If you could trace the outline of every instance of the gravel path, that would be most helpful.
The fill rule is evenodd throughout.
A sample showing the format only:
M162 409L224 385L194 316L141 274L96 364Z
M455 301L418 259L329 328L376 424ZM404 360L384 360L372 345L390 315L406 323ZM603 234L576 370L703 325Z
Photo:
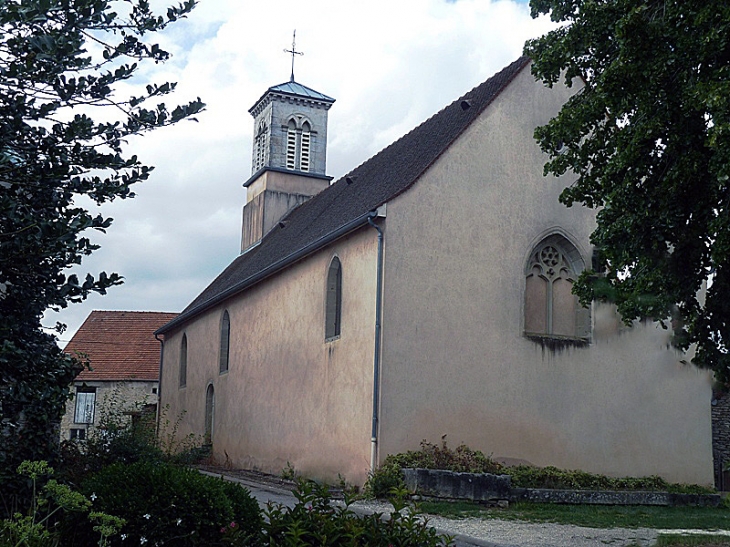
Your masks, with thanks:
M429 515L428 522L442 533L454 536L457 547L603 547L608 546L623 547L628 546L652 547L660 533L707 533L702 530L662 530L641 528L633 529L616 528L603 529L548 523L532 523L508 520L471 518L451 519ZM201 472L241 483L248 488L262 506L271 501L292 507L297 501L291 494L293 483L277 477L246 471L205 468ZM388 515L393 509L390 503L379 501L357 501L350 506L356 512L366 514L376 512ZM716 532L729 536L730 532Z

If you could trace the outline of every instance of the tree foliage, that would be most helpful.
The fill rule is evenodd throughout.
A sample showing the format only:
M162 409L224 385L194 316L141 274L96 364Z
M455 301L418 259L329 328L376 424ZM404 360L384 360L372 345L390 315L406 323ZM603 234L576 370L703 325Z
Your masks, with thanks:
M97 248L84 233L88 230L106 231L112 219L90 213L77 203L81 195L99 204L115 199L132 197L131 185L147 179L151 169L132 155L124 155L122 149L128 137L173 124L204 109L200 99L170 110L162 103L146 106L173 91L175 83L151 84L137 96L119 98L114 88L134 77L141 62L165 62L170 54L147 40L150 35L189 13L196 1L187 0L160 16L152 13L146 0L0 0L0 483L4 483L21 460L53 459L59 433L53 431L64 409L71 382L80 369L78 362L63 355L56 345L56 337L41 330L41 316L48 309L59 309L120 283L120 275L101 273L81 280L65 271Z
M683 350L696 343L695 363L713 368L720 382L730 381L728 346L730 342L730 146L730 3L723 0L530 0L532 16L547 14L561 25L541 38L529 41L524 50L534 61L532 73L550 86L559 82L582 86L555 118L534 133L542 149L551 155L544 172L559 175L572 170L579 178L561 194L561 201L570 207L576 202L599 209L592 243L599 249L593 271L584 272L575 289L585 304L596 298L612 300L627 323L640 318L673 319L676 345ZM701 290L709 279L706 294Z

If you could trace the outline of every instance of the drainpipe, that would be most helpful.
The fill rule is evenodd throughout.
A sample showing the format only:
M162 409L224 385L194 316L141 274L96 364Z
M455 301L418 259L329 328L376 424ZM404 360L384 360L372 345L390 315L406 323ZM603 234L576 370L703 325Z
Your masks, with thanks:
M368 222L378 233L377 276L376 299L375 334L374 347L373 390L373 409L372 418L370 472L374 472L377 465L378 437L379 400L381 328L382 293L383 275L383 251L384 235L382 229L372 220L380 216L384 216L384 206L381 214L380 210L372 211L368 217Z
M158 389L158 401L157 405L156 428L156 432L159 436L159 431L161 412L161 401L163 369L164 347L164 339L159 337L159 336L156 332L154 335L156 339L160 342L160 349Z

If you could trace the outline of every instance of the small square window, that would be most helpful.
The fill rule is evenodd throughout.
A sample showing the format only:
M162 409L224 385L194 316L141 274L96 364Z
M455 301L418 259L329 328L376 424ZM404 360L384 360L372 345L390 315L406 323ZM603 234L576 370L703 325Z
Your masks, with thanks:
M86 429L78 428L73 428L71 429L70 430L70 440L85 440L86 434Z

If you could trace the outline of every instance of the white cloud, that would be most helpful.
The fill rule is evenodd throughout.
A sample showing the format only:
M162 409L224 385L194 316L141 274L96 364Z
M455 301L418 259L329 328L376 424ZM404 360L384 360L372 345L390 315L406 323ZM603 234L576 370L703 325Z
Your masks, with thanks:
M126 277L125 285L111 289L106 297L93 297L58 314L47 313L46 323L66 322L70 330L60 338L67 341L92 309L180 311L237 255L240 247L240 217L246 194L241 184L250 176L252 120L247 109L271 86L289 80L291 57L282 50L291 48L292 29L297 29L297 49L305 52L295 60L296 80L336 99L329 116L328 173L337 179L519 56L525 39L541 35L552 25L546 19L532 20L525 2L477 0L373 0L364 3L347 0L269 0L265 2L241 2L237 0L202 0L188 18L175 24L155 40L175 55L168 64L146 66L134 82L171 80L180 82L168 105L200 97L208 104L198 123L188 122L131 141L127 151L156 166L150 180L136 187L137 198L104 205L101 212L116 219L108 234L91 237L103 247L85 260L80 272L115 271ZM162 0L154 0L153 7L166 5Z

